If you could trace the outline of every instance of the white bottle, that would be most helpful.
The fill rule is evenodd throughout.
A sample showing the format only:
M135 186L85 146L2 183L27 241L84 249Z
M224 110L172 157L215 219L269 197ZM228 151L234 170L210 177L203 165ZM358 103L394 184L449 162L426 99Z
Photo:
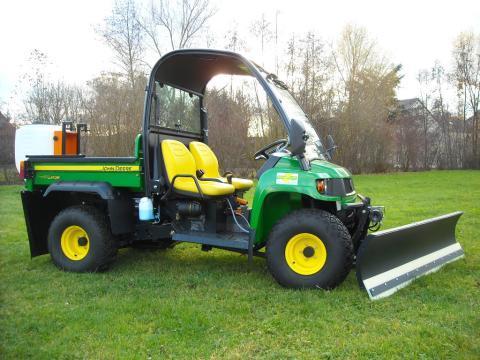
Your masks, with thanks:
M139 219L142 221L152 220L154 219L153 208L153 204L151 198L146 197L142 197L140 200L139 205Z

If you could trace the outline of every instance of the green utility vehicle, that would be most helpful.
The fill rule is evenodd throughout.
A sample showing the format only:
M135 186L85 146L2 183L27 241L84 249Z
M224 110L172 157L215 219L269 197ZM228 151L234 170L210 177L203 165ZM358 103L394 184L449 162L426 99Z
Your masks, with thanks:
M217 248L266 258L268 267L274 278L284 287L333 289L341 283L355 264L359 281L373 299L389 295L415 278L462 256L463 251L455 239L455 226L461 211L394 229L368 234L369 229L378 230L383 216L383 208L370 205L370 199L356 193L350 171L330 162L336 146L330 136L325 147L308 119L283 82L274 75L236 53L211 50L178 50L163 56L153 68L146 91L142 133L136 137L134 157L87 157L78 153L68 154L64 151L73 147L69 144L62 144L62 154L28 154L22 163L21 172L25 182L22 198L32 257L49 253L54 263L61 269L79 272L105 270L114 259L118 248L146 244L166 249L180 242L198 243L206 251ZM221 175L217 158L208 145L208 121L203 99L207 83L218 74L251 76L256 79L271 101L288 135L257 151L253 158L264 161L258 171L252 209L247 206L242 194L254 185L254 179L244 179L228 172ZM76 131L70 124L63 126L61 140L66 143Z

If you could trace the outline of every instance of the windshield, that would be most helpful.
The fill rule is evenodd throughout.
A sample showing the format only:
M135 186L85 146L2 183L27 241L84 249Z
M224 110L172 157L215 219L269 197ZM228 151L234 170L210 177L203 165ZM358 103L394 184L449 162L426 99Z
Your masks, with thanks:
M297 120L299 122L303 123L308 138L306 142L305 157L310 161L317 159L325 160L324 152L325 152L323 145L311 123L302 109L289 91L287 87L284 83L277 79L275 75L269 73L266 78L276 96L280 102L282 107L286 114L289 122L293 119Z

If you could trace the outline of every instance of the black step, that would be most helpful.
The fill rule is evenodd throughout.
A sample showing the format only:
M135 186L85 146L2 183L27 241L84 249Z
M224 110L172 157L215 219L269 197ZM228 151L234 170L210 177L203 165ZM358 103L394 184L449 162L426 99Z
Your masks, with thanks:
M178 241L202 244L209 245L216 247L236 249L244 250L248 250L249 238L249 234L243 233L212 233L189 231L191 232L177 232L173 234L172 238L174 241Z

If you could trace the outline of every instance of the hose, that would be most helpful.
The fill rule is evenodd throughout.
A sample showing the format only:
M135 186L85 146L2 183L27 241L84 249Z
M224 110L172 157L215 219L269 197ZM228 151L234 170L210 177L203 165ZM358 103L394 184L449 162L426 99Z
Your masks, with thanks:
M227 197L226 201L227 200L229 206L232 213L233 218L236 224L239 228L241 230L246 233L250 233L251 232L245 229L245 228L240 225L236 218L236 215L231 204L229 199ZM239 214L246 222L250 228L248 221L243 215Z

